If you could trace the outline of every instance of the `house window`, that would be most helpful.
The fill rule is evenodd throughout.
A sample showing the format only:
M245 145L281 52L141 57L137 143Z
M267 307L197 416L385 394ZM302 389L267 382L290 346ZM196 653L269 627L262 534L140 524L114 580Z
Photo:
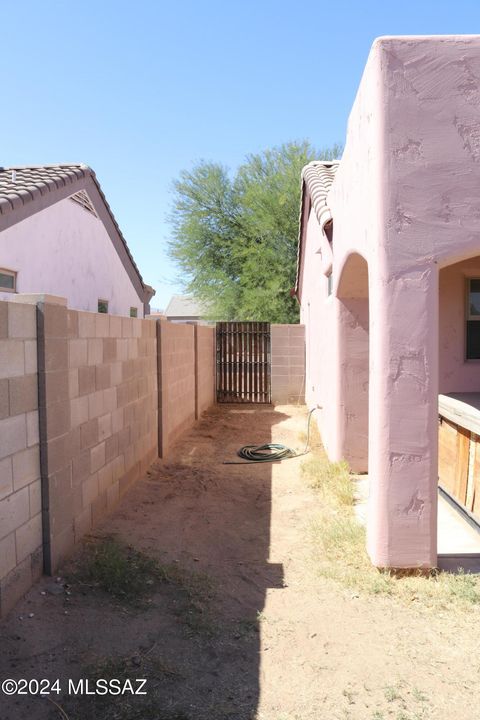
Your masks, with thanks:
M467 296L466 319L466 359L480 359L480 278L472 278L467 280Z
M98 313L108 313L108 302L107 300L99 299L98 302Z
M136 307L130 307L130 317L137 318L138 316L138 312Z
M10 270L4 269L0 269L0 290L3 291L15 293L16 291L16 272Z

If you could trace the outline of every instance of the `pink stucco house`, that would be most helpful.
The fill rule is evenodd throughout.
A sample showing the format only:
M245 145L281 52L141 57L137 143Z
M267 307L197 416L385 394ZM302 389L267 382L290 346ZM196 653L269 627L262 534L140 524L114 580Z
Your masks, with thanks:
M313 162L304 169L298 268L296 292L301 304L301 320L306 326L307 362L306 398L310 407L321 406L317 414L327 453L332 460L346 458L354 471L369 471L368 551L375 566L396 568L433 567L437 564L436 528L437 514L439 397L480 390L480 36L433 36L429 37L383 37L374 41L350 117L344 154L339 163ZM477 463L476 449L470 451L470 463Z
M150 300L154 293L153 289L145 284L93 171L85 164L6 168L0 168L0 299L13 300L12 293L27 294L47 294L66 298L69 308L138 317L148 314Z

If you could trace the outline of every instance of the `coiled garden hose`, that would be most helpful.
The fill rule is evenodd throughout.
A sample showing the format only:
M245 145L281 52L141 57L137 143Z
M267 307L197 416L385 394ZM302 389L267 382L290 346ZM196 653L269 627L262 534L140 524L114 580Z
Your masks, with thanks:
M297 453L292 449L287 446L275 443L268 443L261 445L246 445L237 450L237 454L244 462L234 461L224 461L224 464L234 464L239 465L257 463L263 463L276 462L297 457L301 457L309 453L310 429L311 420L313 412L320 406L318 406L309 411L307 423L307 435L305 447L302 453Z

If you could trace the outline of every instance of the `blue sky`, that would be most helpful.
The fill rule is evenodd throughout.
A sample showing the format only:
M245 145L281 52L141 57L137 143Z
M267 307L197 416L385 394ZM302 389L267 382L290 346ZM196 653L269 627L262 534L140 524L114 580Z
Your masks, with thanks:
M234 169L246 155L286 141L306 138L319 148L344 140L347 119L372 41L379 35L480 33L480 2L474 1L419 0L396 3L373 0L351 0L290 2L263 0L162 2L147 0L132 2L102 0L23 2L15 4L1 2L3 71L1 76L0 165L85 162L93 167L145 279L158 290L153 306L164 307L173 292L178 292L177 271L165 253L170 230L167 219L173 178L200 159L216 160Z

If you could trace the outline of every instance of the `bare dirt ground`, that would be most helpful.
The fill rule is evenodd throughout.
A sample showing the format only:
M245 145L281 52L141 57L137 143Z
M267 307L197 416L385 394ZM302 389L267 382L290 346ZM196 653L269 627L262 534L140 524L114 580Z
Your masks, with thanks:
M81 561L81 548L71 564L60 572L60 582L45 577L0 626L0 677L61 679L62 692L49 697L0 697L0 720L329 720L333 718L359 720L451 720L479 720L480 612L474 607L465 613L433 612L417 603L406 604L387 597L363 596L316 575L309 539L309 525L320 500L301 475L302 458L271 465L223 465L223 459L235 459L235 450L244 443L276 441L301 450L300 432L305 430L305 408L281 407L217 406L177 443L167 463L160 463L125 496L118 510L95 534L112 536L180 573L153 587L143 605L134 608L75 578L75 569ZM146 677L148 697L74 697L66 692L67 678Z

